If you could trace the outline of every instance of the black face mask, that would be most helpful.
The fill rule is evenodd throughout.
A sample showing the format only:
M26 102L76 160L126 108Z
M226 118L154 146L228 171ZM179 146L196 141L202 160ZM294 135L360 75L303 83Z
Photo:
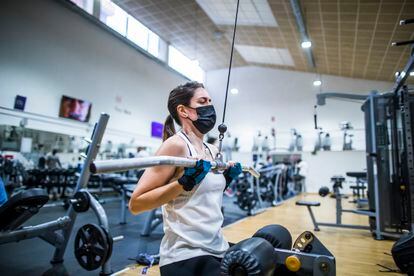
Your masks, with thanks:
M196 110L198 116L197 120L193 121L190 119L193 123L193 124L197 129L199 131L203 134L209 133L208 132L212 129L213 129L216 122L216 113L213 105L206 105L208 106L203 106L195 108L190 107L188 107Z

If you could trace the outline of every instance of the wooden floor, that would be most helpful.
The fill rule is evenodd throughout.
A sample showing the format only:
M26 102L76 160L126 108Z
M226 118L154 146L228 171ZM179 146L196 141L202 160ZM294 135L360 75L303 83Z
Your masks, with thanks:
M392 241L375 241L368 230L355 230L326 227L321 227L321 231L315 234L333 254L336 258L336 263L337 275L384 275L384 273L380 273L378 263L390 267L395 268L392 257L384 254L384 252L389 253L393 243ZM224 228L224 232L228 241L235 243L243 239L248 238L260 227L270 224L280 224L288 228L291 233L294 241L304 230L309 230L313 231L313 226L306 207L302 206L296 206L295 202L300 199L321 201L321 207L313 207L316 219L322 222L335 222L335 200L327 197L323 199L317 195L301 195L287 201L279 206L271 208L262 213L237 222ZM364 225L368 225L367 217L349 213L343 214L343 223L348 223ZM136 275L141 273L142 267L137 266L132 264L120 273L120 275ZM147 275L159 275L159 268L156 266L150 269ZM347 202L347 200L343 200L344 208L351 208L355 206ZM402 275L394 273L386 273L387 276L396 275Z

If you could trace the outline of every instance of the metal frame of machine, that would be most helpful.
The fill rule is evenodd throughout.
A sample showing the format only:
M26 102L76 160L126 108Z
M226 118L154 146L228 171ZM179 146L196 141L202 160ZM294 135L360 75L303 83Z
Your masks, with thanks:
M414 69L414 55L411 55L407 64L398 77L391 92L381 94L374 90L368 95L364 95L340 93L321 93L317 95L317 105L324 105L327 98L334 98L358 100L364 100L362 107L365 118L368 190L369 196L369 211L362 213L370 217L370 224L369 228L377 240L385 237L398 238L405 230L414 231L414 153L413 136L414 96L404 84L409 74ZM316 223L311 207L319 205L302 202L298 205L307 206L313 221L315 225L367 229L364 227L347 226L337 223ZM317 119L315 113L315 126Z

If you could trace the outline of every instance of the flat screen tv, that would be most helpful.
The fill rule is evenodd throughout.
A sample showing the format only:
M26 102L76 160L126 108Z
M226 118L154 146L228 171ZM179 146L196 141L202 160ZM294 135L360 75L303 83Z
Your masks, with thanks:
M151 125L151 136L157 138L162 138L163 136L163 124L161 123L156 122L152 122Z
M82 122L88 122L90 117L91 107L92 106L91 102L86 101L66 96L62 96L60 106L59 116L65 118L76 120Z

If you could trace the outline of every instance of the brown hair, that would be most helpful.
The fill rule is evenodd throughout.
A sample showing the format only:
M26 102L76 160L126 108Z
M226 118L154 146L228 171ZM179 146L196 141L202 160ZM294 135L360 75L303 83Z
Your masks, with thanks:
M200 88L204 88L204 85L201 83L193 81L195 82L187 82L186 84L178 86L170 92L168 100L168 109L170 114L167 117L164 124L163 135L163 139L164 141L176 133L174 125L174 121L181 126L181 123L178 116L177 109L178 105L183 105L188 106L192 97L193 97L196 89Z

